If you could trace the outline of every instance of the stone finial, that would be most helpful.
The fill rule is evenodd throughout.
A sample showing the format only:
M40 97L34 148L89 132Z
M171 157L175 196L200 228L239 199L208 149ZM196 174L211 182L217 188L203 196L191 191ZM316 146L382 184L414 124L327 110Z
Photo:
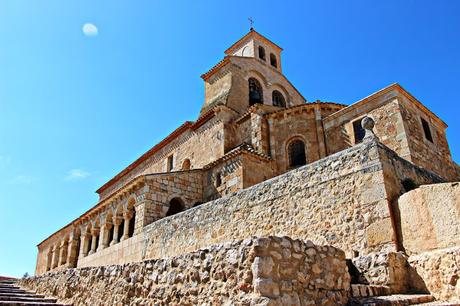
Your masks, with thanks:
M361 120L361 125L362 127L365 131L365 135L363 139L364 142L375 140L379 141L378 140L378 137L374 134L373 129L375 125L375 121L371 118L367 116Z

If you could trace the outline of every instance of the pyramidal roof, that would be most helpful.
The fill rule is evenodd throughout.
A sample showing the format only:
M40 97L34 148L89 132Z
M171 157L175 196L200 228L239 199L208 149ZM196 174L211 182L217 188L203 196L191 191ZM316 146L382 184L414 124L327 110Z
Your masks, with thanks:
M284 50L283 49L264 36L259 33L253 28L251 28L249 32L226 50L223 52L227 55L230 55L237 49L246 42L251 39L258 39L262 41L280 51Z

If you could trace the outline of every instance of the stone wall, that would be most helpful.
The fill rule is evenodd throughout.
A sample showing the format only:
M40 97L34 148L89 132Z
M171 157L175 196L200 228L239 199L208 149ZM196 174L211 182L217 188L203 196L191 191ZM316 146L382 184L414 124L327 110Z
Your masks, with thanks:
M122 265L114 265L102 267L70 269L59 272L50 272L41 276L21 280L21 285L42 294L55 296L63 303L71 303L75 305L144 305L148 304L165 305L228 305L232 304L251 305L345 305L349 296L350 280L343 251L329 246L317 246L309 241L292 240L286 237L269 237L267 238L250 238L240 241L212 246L186 254L165 259L150 260Z
M422 174L422 170L399 158L391 151L376 143L359 145L340 153L238 192L234 195L216 200L174 216L157 221L145 228L145 258L159 258L173 255L179 252L187 252L203 247L208 243L217 243L241 239L253 235L284 235L301 239L312 239L315 243L335 245L350 253L359 250L362 254L383 249L393 250L397 249L394 225L391 218L387 193L384 179L391 174L383 174L383 156L400 168L401 177L405 172L411 175ZM428 180L431 176L427 175L421 179Z
M377 142L361 144L241 191L187 210L179 214L161 219L149 224L149 220L143 218L144 227L125 243L118 245L111 245L81 260L78 265L90 266L111 263L121 264L137 260L168 257L205 247L209 244L242 239L251 236L284 235L299 239L311 239L316 243L333 245L341 248L351 255L359 251L360 255L375 251L387 250L393 251L398 249L397 236L399 225L392 208L392 201L404 192L401 181L411 177L418 185L436 182L435 176L398 157L395 153ZM148 197L140 201L145 209L159 207L168 208L164 204L156 205ZM264 171L260 171L253 179L263 179ZM243 153L241 161L253 159ZM255 173L249 172L242 174L249 178ZM148 192L152 187L141 189ZM186 202L189 207L194 202ZM157 220L154 216L151 221Z
M430 292L436 299L444 301L450 300L460 303L460 247L442 249L411 256L409 258L409 262L412 268L411 279L411 284L418 290Z
M356 281L362 284L366 284L389 287L391 293L406 293L410 285L407 267L408 265L407 260L407 256L401 252L374 252L369 254L356 257L352 259L352 263L357 270L356 273L357 280Z
M356 140L354 136L353 122L361 119L366 115L374 119L375 123L374 133L379 137L381 142L396 152L402 157L410 160L410 152L408 146L407 137L403 122L399 106L398 97L398 92L395 90L385 93L377 94L365 99L365 103L360 101L334 113L324 119L324 125L328 154L338 152L356 144Z
M445 133L446 125L418 101L397 84L394 84L368 97L332 114L323 120L328 153L338 152L356 144L353 126L354 122L368 116L374 119L375 123L374 131L382 143L392 149L401 157L435 173L449 180L457 180L460 174L459 168L452 160ZM422 128L421 117L429 122L433 139L433 143L426 139Z
M439 120L435 120L431 114L425 111L412 102L405 96L398 97L400 110L406 130L408 144L410 149L411 161L416 164L424 168L434 172L444 177L449 180L456 180L460 179L457 169L458 166L453 162L447 140L445 131L446 127L445 123ZM425 136L422 124L422 118L428 122L429 127L433 141L428 140Z
M403 243L405 250L408 254L415 254L431 250L457 246L460 245L460 183L443 183L445 184L424 185L401 196L398 201L401 219L402 237Z

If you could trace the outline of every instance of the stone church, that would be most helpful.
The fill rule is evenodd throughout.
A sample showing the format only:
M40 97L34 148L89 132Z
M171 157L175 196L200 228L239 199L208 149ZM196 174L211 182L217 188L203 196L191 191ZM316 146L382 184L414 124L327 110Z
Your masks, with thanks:
M70 268L78 268L128 264L190 253L213 244L246 239L253 236L286 236L304 241L309 238L316 244L330 245L341 249L348 259L380 252L404 252L408 255L455 245L459 238L454 235L442 241L446 234L436 232L438 223L433 216L431 235L440 234L426 249L421 248L417 236L406 220L416 220L414 211L410 209L410 218L404 218L405 210L400 200L409 191L425 184L443 185L460 179L460 168L452 159L446 136L447 124L396 82L350 105L335 102L307 101L283 73L282 48L252 28L249 32L226 50L224 58L201 76L204 82L204 101L198 119L184 123L97 190L100 199L92 208L38 244L36 276L64 273ZM450 228L460 228L458 218L447 213L437 217L451 220ZM414 249L407 247L414 241Z

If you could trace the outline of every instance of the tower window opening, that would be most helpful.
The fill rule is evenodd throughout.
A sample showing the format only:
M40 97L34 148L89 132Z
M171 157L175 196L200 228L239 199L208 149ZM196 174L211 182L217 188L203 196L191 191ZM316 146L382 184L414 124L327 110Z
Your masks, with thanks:
M266 59L265 53L265 49L261 46L259 46L258 49L259 57L260 59L265 61Z
M248 80L249 92L249 104L252 105L259 103L263 103L263 94L262 87L258 80L254 79L255 78L251 78Z
M428 141L433 142L433 140L429 124L427 121L422 118L421 119L421 120L424 132L425 137Z
M276 57L272 52L270 55L270 63L273 67L277 68L277 61Z

